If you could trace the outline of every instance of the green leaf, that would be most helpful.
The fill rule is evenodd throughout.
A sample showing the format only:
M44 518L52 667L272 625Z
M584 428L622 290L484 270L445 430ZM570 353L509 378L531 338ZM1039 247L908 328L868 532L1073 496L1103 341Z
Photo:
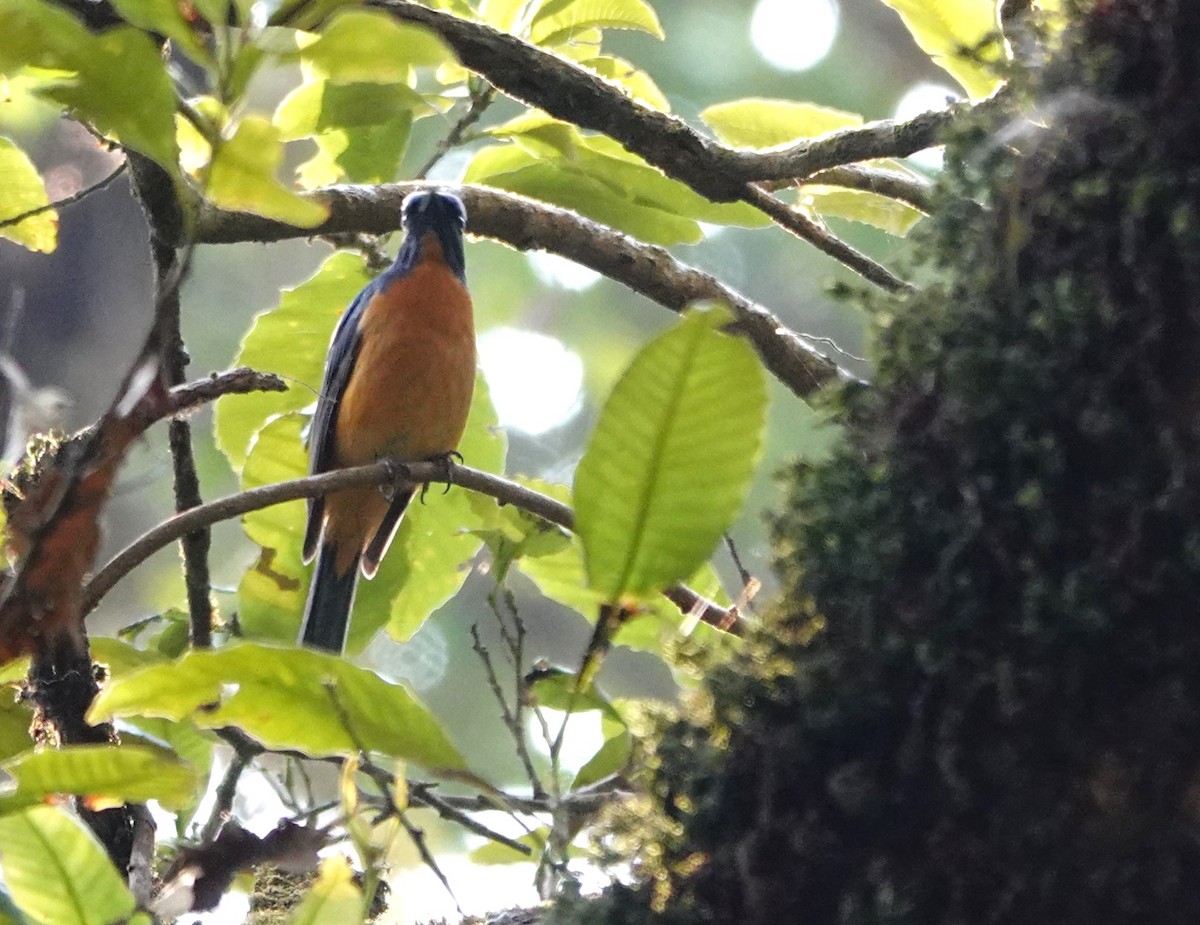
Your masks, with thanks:
M33 718L32 710L29 705L17 699L17 691L5 685L0 685L0 762L33 748L33 742L30 730Z
M407 83L412 67L439 65L455 58L442 41L431 32L418 26L400 23L386 13L370 11L348 10L336 14L317 41L300 48L299 56L316 74L336 83L372 82L379 83Z
M571 785L572 790L588 786L622 770L628 765L633 750L633 737L625 723L615 709L610 706L602 715L601 730L604 740L602 745L577 773Z
M363 893L353 880L353 874L346 858L339 855L325 858L322 862L318 877L288 921L293 925L360 925L363 921Z
M0 136L0 222L46 205L49 201L44 184L35 166L26 154L10 139ZM56 210L49 210L18 223L0 228L1 235L31 250L48 253L54 250L57 244L58 216Z
M336 656L305 650L243 643L216 650L192 651L173 663L151 666L104 688L89 710L89 721L94 723L122 716L157 716L177 720L190 716L202 729L235 725L271 749L297 749L313 756L354 755L362 748L436 769L463 767L463 760L427 709L406 690Z
M819 136L833 131L860 126L864 122L861 115L813 104L779 99L746 98L710 106L701 112L700 117L714 132L720 140L732 146L759 149L791 144L799 140Z
M6 808L27 806L55 794L71 794L86 798L90 805L115 805L128 802L139 803L154 799L168 809L177 809L193 803L204 781L194 768L178 760L168 751L147 746L83 745L32 753L4 765L4 770L16 779L16 787L0 794L0 806Z
M504 865L516 863L536 863L546 849L550 834L550 827L542 826L516 839L518 843L528 846L532 853L526 854L499 842L489 842L469 852L468 858L473 864L488 865Z
M799 203L802 209L823 217L834 216L868 224L900 237L904 237L919 220L924 217L923 213L906 203L875 193L818 184L804 184L799 190Z
M184 15L184 6L176 0L113 0L113 5L124 20L130 24L146 31L157 33L171 39L174 45L189 56L193 60L203 65L211 65L211 57L195 27ZM218 23L222 20L210 20Z
M727 310L690 311L681 323L643 348L613 389L576 473L574 488L578 534L583 542L589 585L611 602L656 591L691 574L706 560L741 505L762 446L767 401L763 371L752 348L743 340L722 334L715 328L729 319Z
M271 416L315 405L325 359L335 321L369 280L360 255L340 251L330 256L311 278L292 289L284 289L278 306L258 315L243 341L234 363L279 374L291 384L285 393L255 393L237 396L224 396L216 402L214 431L217 444L235 470L240 472L255 434Z
M402 157L408 144L412 122L412 114L404 113L387 123L325 132L316 137L318 152L297 168L298 181L305 189L313 189L338 182L379 183L393 180L397 174Z
M897 12L920 48L932 57L934 62L953 76L973 99L981 99L990 95L1002 84L995 67L1002 46L997 40L980 48L990 36L999 36L997 0L882 0Z
M305 227L313 227L328 217L328 207L318 202L303 198L280 184L275 176L283 158L283 149L279 130L264 117L247 115L239 124L234 135L219 146L209 167L205 192L212 203L228 210L248 212Z
M426 114L436 111L421 95L404 83L392 84L361 83L334 84L327 80L315 80L303 84L284 97L274 113L273 122L280 130L283 141L291 141L339 129L388 124L398 116L415 112Z
M606 55L590 58L579 63L619 87L634 99L660 112L670 112L670 102L649 75L622 58Z
M567 42L577 37L579 33L592 28L612 28L644 31L660 39L665 37L655 11L643 0L547 0L536 13L530 25L529 40L536 45L548 46Z
M149 156L174 175L178 172L174 132L175 95L163 59L149 36L131 27L120 27L93 34L69 13L35 0L5 0L0 5L0 73L12 75L24 67L36 68L35 92L76 111L102 133L116 136L123 144Z
M137 904L101 846L76 818L55 807L38 806L0 817L0 864L6 884L16 904L31 921L48 925L110 925L133 914Z

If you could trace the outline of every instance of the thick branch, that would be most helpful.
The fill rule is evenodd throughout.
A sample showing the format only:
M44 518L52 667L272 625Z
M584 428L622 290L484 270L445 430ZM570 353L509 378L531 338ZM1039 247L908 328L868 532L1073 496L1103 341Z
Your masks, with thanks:
M799 397L807 397L832 380L852 378L768 310L721 283L717 278L679 262L664 248L646 244L571 211L498 190L468 185L457 189L468 209L468 230L475 235L494 238L522 250L543 250L559 254L613 279L675 312L698 300L716 300L730 305L737 319L735 330L754 345L768 370ZM317 228L303 229L259 216L225 212L207 206L201 213L196 228L197 241L208 243L265 241L350 232L387 233L399 228L399 208L404 196L425 184L396 183L374 187L343 185L333 186L308 194L329 206L330 217Z
M705 137L677 117L658 112L624 94L593 73L561 57L487 26L405 0L372 0L368 5L386 10L398 19L423 25L438 34L452 48L464 66L476 72L509 95L558 118L607 134L631 151L716 202L741 199L746 184L766 180L801 179L827 168L878 158L907 156L936 144L939 133L968 105L961 105L923 114L906 122L880 121L769 152L736 150Z
M319 496L339 490L383 485L394 477L392 466L385 461L377 464L338 470L257 488L198 506L178 514L148 531L119 553L98 572L84 590L82 613L88 614L118 581L155 552L190 532L267 507L288 501ZM503 504L510 504L566 529L574 529L574 514L570 507L510 480L464 466L452 466L448 476L444 464L427 462L405 464L405 478L420 482L439 482L457 485L491 497ZM668 590L667 595L681 610L723 630L736 634L743 630L737 614L712 602L685 586L679 585Z

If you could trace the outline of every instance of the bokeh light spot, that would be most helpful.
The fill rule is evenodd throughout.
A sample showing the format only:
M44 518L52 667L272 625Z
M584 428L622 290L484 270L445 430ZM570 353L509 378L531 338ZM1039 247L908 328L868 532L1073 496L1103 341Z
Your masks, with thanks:
M597 272L556 254L540 251L534 251L526 255L534 274L543 285L552 286L576 292L586 290L600 280L601 275Z
M752 42L763 59L778 70L796 72L807 70L818 64L827 56L837 35L839 23L839 8L835 0L759 0L754 10L750 25Z
M947 86L926 81L922 81L912 85L902 96L895 107L894 118L900 121L908 120L927 111L944 109L950 101L962 100L962 93ZM907 159L915 164L930 169L941 169L943 162L943 150L939 147L920 152Z
M515 428L532 435L538 435L566 422L580 410L584 367L578 355L553 338L539 333L508 327L490 329L480 337L478 344L480 363L488 383L501 426Z

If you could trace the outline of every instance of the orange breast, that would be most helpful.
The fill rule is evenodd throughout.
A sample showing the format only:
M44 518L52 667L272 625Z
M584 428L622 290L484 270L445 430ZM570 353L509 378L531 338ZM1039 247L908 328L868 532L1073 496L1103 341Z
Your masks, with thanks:
M471 302L467 290L440 260L440 248L424 247L426 255L408 275L371 299L361 321L361 347L338 410L335 445L339 465L365 464L383 457L417 459L455 450L464 431L474 386L476 359Z

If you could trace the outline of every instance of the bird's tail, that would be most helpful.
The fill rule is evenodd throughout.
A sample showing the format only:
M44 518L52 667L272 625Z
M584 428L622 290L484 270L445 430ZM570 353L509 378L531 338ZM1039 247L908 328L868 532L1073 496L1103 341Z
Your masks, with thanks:
M331 542L325 541L321 545L308 597L301 632L301 644L341 654L343 649L356 588L358 571L358 555L343 574L338 574L336 567L337 547Z

